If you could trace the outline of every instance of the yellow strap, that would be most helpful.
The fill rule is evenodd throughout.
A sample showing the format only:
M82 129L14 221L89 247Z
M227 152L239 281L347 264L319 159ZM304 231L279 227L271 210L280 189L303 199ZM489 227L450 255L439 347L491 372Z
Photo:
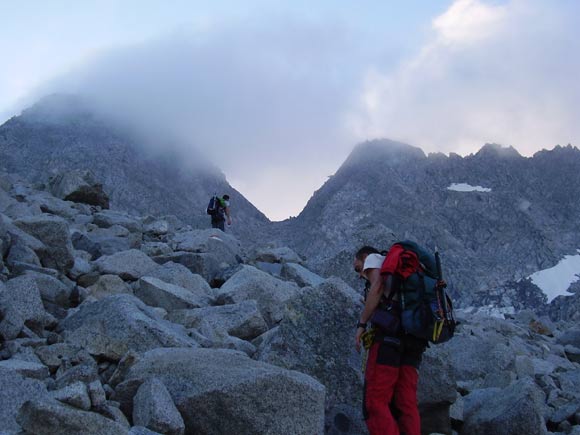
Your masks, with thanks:
M442 329L444 325L444 321L436 321L434 326L433 335L433 342L435 342L439 339L442 332Z
M361 370L363 374L365 373L369 350L374 342L375 331L372 328L365 332L361 336L361 340L363 348L363 354Z

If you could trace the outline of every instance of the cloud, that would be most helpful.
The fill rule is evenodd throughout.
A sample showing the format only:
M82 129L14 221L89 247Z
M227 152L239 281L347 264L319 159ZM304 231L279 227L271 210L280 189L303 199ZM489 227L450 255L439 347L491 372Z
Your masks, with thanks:
M414 43L397 45L413 51L401 56L388 32L375 28L382 21L370 16L334 19L320 11L314 18L304 14L261 13L219 20L213 15L192 27L164 37L107 51L41 89L41 93L60 91L89 95L106 112L137 126L151 142L179 150L185 159L197 155L192 149L202 149L224 172L230 181L271 218L279 219L298 214L310 196L339 166L357 141L382 137L404 141L431 151L470 153L488 141L512 145L527 154L560 143L580 143L579 111L580 32L573 19L580 14L580 5L575 1L546 2L542 0L457 0L431 21L428 31L421 40L416 27L408 39ZM388 29L394 27L399 7L381 5ZM372 21L375 25L371 31L363 26Z
M354 99L361 72L357 58L358 48L352 46L351 29L330 21L322 25L278 16L269 21L242 23L213 23L196 32L182 33L105 53L83 67L52 83L42 92L64 90L89 96L105 112L139 127L146 135L164 144L171 142L187 155L189 147L201 148L232 180L239 180L238 186L251 201L274 218L280 219L299 212L312 193L346 156L354 140L345 126L345 116ZM285 200L273 199L274 191L285 192L294 191L293 199ZM345 52L354 53L346 58Z
M385 136L413 143L431 151L473 152L486 142L509 143L528 155L543 147L549 148L557 144L580 143L580 125L575 121L580 116L580 87L577 82L580 71L580 34L573 21L580 11L580 5L574 2L553 2L514 0L500 3L475 0L457 0L447 11L433 20L431 36L421 49L393 70L385 71L370 68L367 72L364 87L357 104L351 112L349 124L358 138Z

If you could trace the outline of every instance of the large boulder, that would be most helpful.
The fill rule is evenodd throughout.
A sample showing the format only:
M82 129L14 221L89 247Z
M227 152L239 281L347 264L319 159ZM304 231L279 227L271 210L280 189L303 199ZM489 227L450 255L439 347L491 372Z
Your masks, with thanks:
M159 347L194 347L198 344L187 336L182 327L158 319L154 312L138 299L131 295L123 294L108 297L100 301L84 305L75 313L63 320L59 326L63 331L65 342L78 345L86 349L90 354L107 358L113 360L120 360L125 353L130 350L141 352Z
M262 434L298 434L310 435L323 433L325 388L309 376L252 360L240 352L226 350L194 349L156 349L146 353L131 367L125 381L116 388L119 398L125 398L121 405L130 408L136 390L142 383L151 378L159 378L167 388L185 423L185 433L221 434L228 433L255 435Z
M32 400L25 403L20 410L17 417L17 421L25 431L39 435L127 435L127 428L116 422L99 414L78 409L59 402L53 399L51 400Z
M12 433L17 433L20 427L16 421L16 415L21 406L27 401L35 399L42 399L49 396L45 384L38 380L26 378L12 370L0 368L0 432L5 431Z
M442 346L436 346L428 349L424 354L419 373L419 381L417 394L419 403L419 408L421 416L421 426L423 431L427 433L451 433L450 406L456 401L457 395L457 386L453 368L449 363L450 359L448 351Z
M571 345L575 347L580 348L580 327L574 327L564 331L558 335L557 340L558 343L564 345Z
M245 300L257 300L259 308L267 323L271 326L281 321L284 316L285 308L288 301L294 296L298 294L299 290L295 284L286 282L278 279L249 265L244 265L241 269L230 278L220 289L217 297L218 303L225 304L239 303Z
M189 290L196 294L205 295L209 297L213 297L213 293L211 288L205 279L201 275L193 273L186 267L184 265L172 262L167 262L167 263L160 265L152 271L147 274L147 276L159 279L163 281Z
M139 220L124 213L109 210L105 210L94 214L93 219L94 224L102 228L108 228L117 225L124 227L133 233L141 233L143 230L143 225Z
M12 269L17 268L19 264L25 264L37 267L42 267L40 259L34 250L30 247L20 238L14 237L12 240L8 254L6 257L6 264Z
M219 258L220 262L224 262L230 264L235 264L241 262L241 244L236 238L230 235L214 229L207 229L203 230L195 230L184 232L176 233L173 238L173 243L176 251L183 251L201 253L210 253Z
M314 287L320 284L325 280L323 278L304 267L299 264L293 263L287 263L282 266L281 272L281 276L283 279L293 281L301 287L310 286Z
M515 358L514 349L507 339L490 328L484 332L478 328L474 328L473 334L468 329L464 332L460 330L445 346L449 355L449 364L453 367L457 380L470 389L485 387L503 387L511 382L510 373L514 371Z
M27 217L16 220L15 225L42 242L47 249L39 254L43 266L56 269L66 273L74 266L74 257L73 248L69 232L69 227L67 223L64 219L55 216L47 215L41 215L39 216Z
M92 254L98 253L98 255L111 255L115 253L132 249L136 249L140 248L141 242L141 233L131 233L126 228L119 225L113 225L112 227L104 228L95 228L84 234L90 241L88 244L84 242L91 250ZM74 236L77 240L76 245L80 244L80 236Z
M178 263L184 266L193 273L201 275L207 282L213 285L219 278L223 271L231 267L231 264L225 262L215 254L211 253L198 253L183 251L177 251L172 253L154 257L154 260L159 264L164 264L168 262Z
M461 433L472 435L546 435L547 431L544 419L544 393L536 386L532 380L520 380L503 389L495 388L476 390L465 397L464 408L464 425Z
M268 329L265 321L259 311L256 301L252 300L248 300L240 303L220 306L215 306L189 310L177 310L169 314L168 319L173 322L182 324L187 328L199 328L205 322L218 331L222 331L232 336L247 340L252 339L262 334Z
M9 312L17 314L27 326L36 329L41 329L55 322L55 319L49 314L45 310L37 283L34 277L28 276L21 276L10 280L6 283L5 290L0 293L0 306L5 312ZM9 320L5 316L3 322Z
M97 183L93 174L89 171L77 170L64 172L51 177L48 184L50 192L56 197L64 200L99 206L104 209L109 209L109 200L108 195L104 192L101 184Z
M161 307L168 311L178 310L179 309L198 308L208 305L210 301L206 295L202 294L196 294L189 290L172 284L167 283L159 279L151 277L143 277L138 282L135 291L136 296L148 305L155 307Z
M295 252L291 249L287 247L264 247L258 249L255 253L254 257L254 261L260 262L271 263L302 263L303 261L301 257Z
M73 290L73 285L68 285L57 279L51 276L33 271L27 271L24 276L29 277L35 281L40 292L42 300L46 303L55 304L62 307L68 308L70 305L71 294Z
M174 405L172 397L163 383L158 378L150 378L139 387L133 401L133 423L167 435L182 435L185 429L185 425L179 412Z
M326 404L327 416L341 416L327 421L327 427L334 427L337 421L347 421L343 426L356 427L362 421L361 409L363 380L361 370L361 357L355 350L353 341L354 330L362 308L360 296L350 287L339 279L333 278L314 288L307 288L303 293L288 304L286 316L275 332L264 339L259 348L257 359L286 368L300 371L314 377L326 386L327 392Z
M138 250L133 249L127 251L119 252L109 256L104 256L95 261L95 265L98 271L102 274L111 274L120 276L123 280L136 280L146 275L159 266L145 254Z
M129 285L118 276L105 274L99 277L95 284L94 284L87 289L90 295L99 300L115 294L133 294L133 291Z

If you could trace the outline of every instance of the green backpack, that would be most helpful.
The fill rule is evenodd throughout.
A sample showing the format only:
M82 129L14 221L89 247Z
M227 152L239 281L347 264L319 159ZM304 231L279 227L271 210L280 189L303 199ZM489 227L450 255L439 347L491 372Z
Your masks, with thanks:
M428 340L435 344L446 342L453 337L455 329L457 323L454 318L452 301L445 290L446 285L442 278L441 266L438 251L434 255L412 241L402 241L394 244L389 251L381 272L392 254L399 257L394 275L399 289L401 308L401 321L403 330L408 334Z

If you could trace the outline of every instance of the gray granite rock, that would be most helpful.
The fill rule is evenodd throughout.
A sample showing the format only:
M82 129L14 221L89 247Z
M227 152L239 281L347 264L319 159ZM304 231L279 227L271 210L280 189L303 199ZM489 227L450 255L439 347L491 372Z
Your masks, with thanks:
M253 300L249 300L236 304L209 307L189 310L177 310L170 313L167 319L173 322L181 324L188 328L199 328L203 322L207 322L211 327L217 331L223 331L230 335L247 340L252 339L263 333L268 329L267 325L259 311L257 302Z
M105 274L100 276L95 284L94 284L87 289L90 296L92 296L99 300L100 300L108 296L119 294L133 294L131 287L118 276L116 275Z
M361 419L363 380L361 369L361 357L356 351L353 344L353 333L362 307L360 297L349 286L339 279L330 279L315 288L307 288L301 295L290 302L284 319L280 324L275 333L270 334L260 345L256 359L286 368L299 371L314 377L327 388L326 403L327 415L334 415L333 408L340 407L345 416L354 415ZM327 421L327 426L333 427L335 422ZM347 414L343 408L350 409Z
M45 384L38 380L26 378L11 370L0 368L0 430L16 432L21 428L16 421L16 415L21 406L27 401L35 399L41 400L45 399L48 395Z
M155 307L161 307L168 311L171 311L180 309L197 308L208 305L210 301L206 295L202 294L196 294L189 290L179 286L167 283L159 279L151 277L143 277L138 282L135 291L135 295L148 305Z
M307 269L303 266L299 264L293 263L287 263L282 266L281 272L281 276L283 279L293 281L301 287L310 286L316 286L321 284L325 279Z
M136 280L146 275L157 267L157 264L141 251L133 249L127 251L119 252L109 256L104 256L95 261L95 265L101 274L111 274L120 276L123 280Z
M226 304L238 303L247 300L257 300L259 309L269 326L271 326L281 321L284 316L286 303L294 296L298 294L299 289L295 284L282 281L271 276L251 266L244 265L240 271L236 273L219 289L217 299L219 303Z
M151 378L159 378L167 388L185 423L185 433L221 434L225 433L248 434L319 434L323 432L324 409L324 387L314 379L301 373L286 370L253 360L238 352L223 350L197 349L156 349L145 353L137 363L131 367L124 383L117 386L116 392L127 399L124 406L132 408L131 399L141 384Z
M86 384L80 381L78 381L60 389L49 392L52 398L80 409L87 410L91 409L91 401L88 393Z
M35 279L30 276L22 276L9 280L6 284L5 289L0 295L0 307L4 307L7 312L16 312L20 317L28 326L32 325L36 327L41 328L55 322L54 318L46 312L43 304L38 286Z
M164 384L158 378L148 378L139 388L133 400L133 423L164 434L171 435L183 435L185 428L184 421L176 407L170 394Z
M109 200L108 196L104 191L101 184L97 183L94 174L90 171L73 170L60 173L50 178L48 185L51 193L57 197L65 200L98 206L105 209L109 209Z
M213 296L212 290L206 280L198 274L193 273L186 267L181 264L170 262L166 262L147 274L147 276L160 279L165 282L179 286L189 290L196 294L209 296Z
M464 408L464 424L462 432L472 435L486 435L490 434L505 435L523 434L536 435L547 435L546 425L543 417L544 395L531 380L520 380L505 389L493 388L475 391L465 397Z
M40 260L45 267L54 268L66 273L73 267L74 263L73 247L69 233L69 227L67 222L63 219L55 216L47 215L25 217L14 221L15 225L42 242L46 248L46 252L39 254Z
M127 435L127 428L120 424L99 414L78 409L59 402L55 400L32 400L25 403L18 413L17 420L24 430L39 435Z
M143 302L131 295L114 295L97 302L84 306L77 312L66 318L60 325L63 330L65 342L78 345L89 351L93 355L118 360L129 350L141 352L158 347L180 347L197 346L196 342L188 337L181 327L159 319Z
M30 378L42 380L46 379L49 375L49 371L47 367L43 364L21 360L19 359L13 358L6 360L0 361L0 369L10 370L23 376L27 378Z
M131 232L143 232L143 227L141 223L138 219L121 212L108 210L105 210L98 213L94 214L94 224L102 228L108 228L117 225L127 228Z

